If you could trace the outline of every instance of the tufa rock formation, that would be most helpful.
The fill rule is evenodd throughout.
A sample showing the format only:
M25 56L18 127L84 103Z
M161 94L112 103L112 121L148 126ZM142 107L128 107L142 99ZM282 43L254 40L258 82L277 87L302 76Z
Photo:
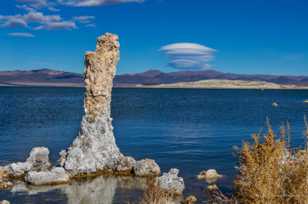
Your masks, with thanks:
M51 164L49 160L49 152L48 148L42 147L36 147L31 150L29 157L28 157L25 162L19 162L10 164L4 168L8 169L7 170L10 177L15 178L21 178L25 176L28 172L35 171L46 171L50 169L51 168Z
M64 169L65 168L59 167L55 167L48 171L32 171L27 174L25 178L25 181L30 184L35 185L51 185L64 184L69 182L70 178L69 176Z
M84 106L85 114L82 119L80 131L78 136L67 150L61 152L60 164L73 176L78 176L101 173L108 173L126 175L132 174L135 166L136 162L133 158L124 156L120 151L116 144L113 130L111 114L111 97L113 81L116 71L116 67L119 60L119 46L118 36L107 33L97 39L96 52L87 52L85 56L85 90ZM160 170L156 162L152 169L147 169L148 172L143 172L143 175L152 176L159 175Z
M125 175L134 175L144 177L158 176L161 170L154 160L145 159L138 161L131 157L127 157L122 154L116 144L113 132L111 113L111 93L117 64L119 60L119 47L118 36L107 33L97 39L96 51L86 53L85 60L85 89L84 108L85 114L82 119L79 134L70 147L66 150L61 151L59 162L62 167L52 167L49 158L49 150L44 147L39 147L33 148L28 159L24 162L19 162L10 164L4 167L0 167L0 188L10 188L14 185L8 180L14 180L19 179L33 185L51 185L68 183L70 179L75 177L104 174Z
M156 163L154 160L148 159L142 159L144 160L137 161L133 167L135 175L138 176L142 177L153 176L153 177L161 175L160 174L160 168Z
M157 178L157 181L158 185L161 189L174 194L177 195L182 195L185 188L185 186L184 181L182 177L178 177L179 171L178 169L172 168L174 169L170 169L168 173L163 173L163 175L162 176Z

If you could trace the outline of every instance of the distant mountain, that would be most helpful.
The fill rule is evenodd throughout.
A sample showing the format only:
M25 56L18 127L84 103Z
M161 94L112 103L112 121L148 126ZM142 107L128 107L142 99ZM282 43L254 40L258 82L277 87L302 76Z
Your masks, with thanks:
M165 73L158 70L150 70L142 73L132 74L117 75L115 79L115 84L140 84L147 85L168 84L182 82L189 82L205 80L213 79L228 80L258 81L262 81L267 82L281 84L291 84L303 86L308 86L308 76L291 76L269 75L253 75L237 74L220 72L215 70L191 71L182 71Z
M36 70L31 70L27 71L23 70L9 71L0 71L0 85L5 86L60 86L79 87L83 86L83 80L81 74L54 70L48 69L38 69Z
M150 70L142 73L117 75L114 80L115 87L133 87L141 85L148 85L171 84L183 82L192 82L208 80L212 79L217 80L231 80L254 81L259 81L272 83L285 85L308 86L308 76L266 75L258 75L238 74L221 72L214 70L192 71L182 71L165 73L158 70ZM46 69L36 69L38 70L21 71L23 70L9 71L0 71L0 85L5 86L58 86L79 87L83 86L83 79L82 74Z

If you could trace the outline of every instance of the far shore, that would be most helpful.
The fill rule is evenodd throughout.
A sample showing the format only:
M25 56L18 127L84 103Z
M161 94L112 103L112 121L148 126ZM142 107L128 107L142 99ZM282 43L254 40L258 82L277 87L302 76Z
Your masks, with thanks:
M139 84L121 84L115 83L113 88L138 88L143 89L147 88L156 89L226 89L261 90L308 90L308 86L303 86L292 84L281 84L273 83L262 81L254 81L232 80L203 80L201 81L188 82L184 82L165 84L155 84L151 85ZM84 83L73 83L41 82L17 82L15 83L0 83L0 87L47 87L80 88L84 87Z

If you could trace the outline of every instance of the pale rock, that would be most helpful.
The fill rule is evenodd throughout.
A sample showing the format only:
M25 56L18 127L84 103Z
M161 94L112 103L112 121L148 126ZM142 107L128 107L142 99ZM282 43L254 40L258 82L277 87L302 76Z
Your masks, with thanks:
M204 180L209 184L215 184L221 177L222 179L222 175L218 174L218 172L214 169L210 169L206 171L201 171L197 177L200 180Z
M66 152L62 151L60 157L60 164L73 175L81 174L94 173L101 171L113 171L117 169L117 165L123 157L116 144L113 132L112 119L110 115L110 109L112 85L116 70L116 66L119 59L119 46L118 37L115 35L107 33L97 39L96 51L86 53L85 60L85 95L84 104L85 114L82 120L79 134L72 144Z
M59 167L55 167L48 171L42 171L38 172L36 171L32 171L28 172L25 178L25 181L33 185L50 185L61 184L69 182L70 177L69 176L64 169L65 168Z
M10 202L6 200L2 200L1 202L0 200L0 204L10 204Z
M24 176L27 172L32 171L45 171L51 168L51 164L49 160L49 152L48 148L44 147L36 147L31 150L31 151L29 156L25 162L20 162L9 164L9 165L5 167L8 169L9 173L12 177L20 177Z
M157 178L157 183L160 188L165 191L179 195L183 195L182 194L185 188L185 186L183 178L178 176L179 172L179 170L174 168L172 169L170 169L168 173L163 173L163 175L162 176Z
M128 174L132 172L136 162L133 158L124 156L117 147L113 131L111 113L111 97L113 81L116 71L116 67L119 60L119 46L118 36L108 33L97 39L96 50L93 52L87 52L85 56L85 87L84 110L85 114L82 119L79 134L68 149L60 152L60 157L59 162L73 177L86 174L107 173L124 174ZM157 171L157 164L154 169L154 173L150 172L149 167L145 167L150 174L156 175ZM141 172L141 175L145 175L146 172Z
M145 159L137 161L134 167L134 172L136 176L146 177L151 176L159 176L160 174L160 168L157 163L153 160L149 159Z
M120 160L116 167L116 172L117 172L124 174L131 174L136 163L136 160L134 158L130 157L126 156L128 157L124 157L121 159Z

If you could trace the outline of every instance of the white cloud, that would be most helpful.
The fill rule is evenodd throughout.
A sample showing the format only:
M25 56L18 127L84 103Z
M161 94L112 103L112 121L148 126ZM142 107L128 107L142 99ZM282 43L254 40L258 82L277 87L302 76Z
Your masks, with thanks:
M31 11L28 9L39 9L46 8L50 10L51 11L57 11L59 10L55 8L56 4L56 1L52 0L17 0L17 2L25 4L16 6L21 9L26 9L24 10Z
M28 25L27 21L24 19L22 15L5 16L1 15L0 16L0 26L3 27L27 27Z
M69 30L76 29L77 27L76 23L73 21L61 21L57 22L49 22L39 26L35 27L34 30L62 30L60 29Z
M38 30L49 30L62 29L69 30L76 29L80 24L84 27L96 27L95 22L95 16L88 15L72 17L68 19L64 19L61 15L46 15L45 12L47 8L51 12L55 12L59 11L59 7L62 5L77 7L86 7L103 5L135 2L140 3L144 2L146 0L15 0L18 4L15 6L19 9L23 10L24 13L13 15L0 15L0 27L21 27L29 29Z
M8 35L14 37L29 38L34 38L35 37L32 33L22 32L15 32L13 33L8 33Z
M41 12L37 12L36 11L32 12L27 13L29 14L24 15L24 19L29 23L31 22L40 23L44 23L42 24L46 23L58 21L61 21L61 16L57 15L45 15Z
M78 7L88 7L104 5L111 4L128 3L133 3L131 2L140 3L144 2L144 0L58 0L59 3L62 4L69 6Z
M25 27L30 29L39 30L52 30L61 29L70 30L78 28L74 20L63 20L61 16L59 15L45 15L44 13L36 11L31 11L26 14L22 15L20 15L20 14L12 16L0 16L0 26L3 27Z
M216 51L215 49L202 45L194 43L173 43L175 44L170 44L162 47L160 50L161 51L167 56L169 60L168 65L174 68L179 69L203 69L210 68L210 61L214 58L214 54Z
M95 17L93 16L77 16L72 19L75 20L77 22L84 24L88 24L92 22L94 19L95 21Z
M35 9L31 7L24 4L22 5L16 5L17 8L23 10L27 11L28 12L36 11L35 10Z

